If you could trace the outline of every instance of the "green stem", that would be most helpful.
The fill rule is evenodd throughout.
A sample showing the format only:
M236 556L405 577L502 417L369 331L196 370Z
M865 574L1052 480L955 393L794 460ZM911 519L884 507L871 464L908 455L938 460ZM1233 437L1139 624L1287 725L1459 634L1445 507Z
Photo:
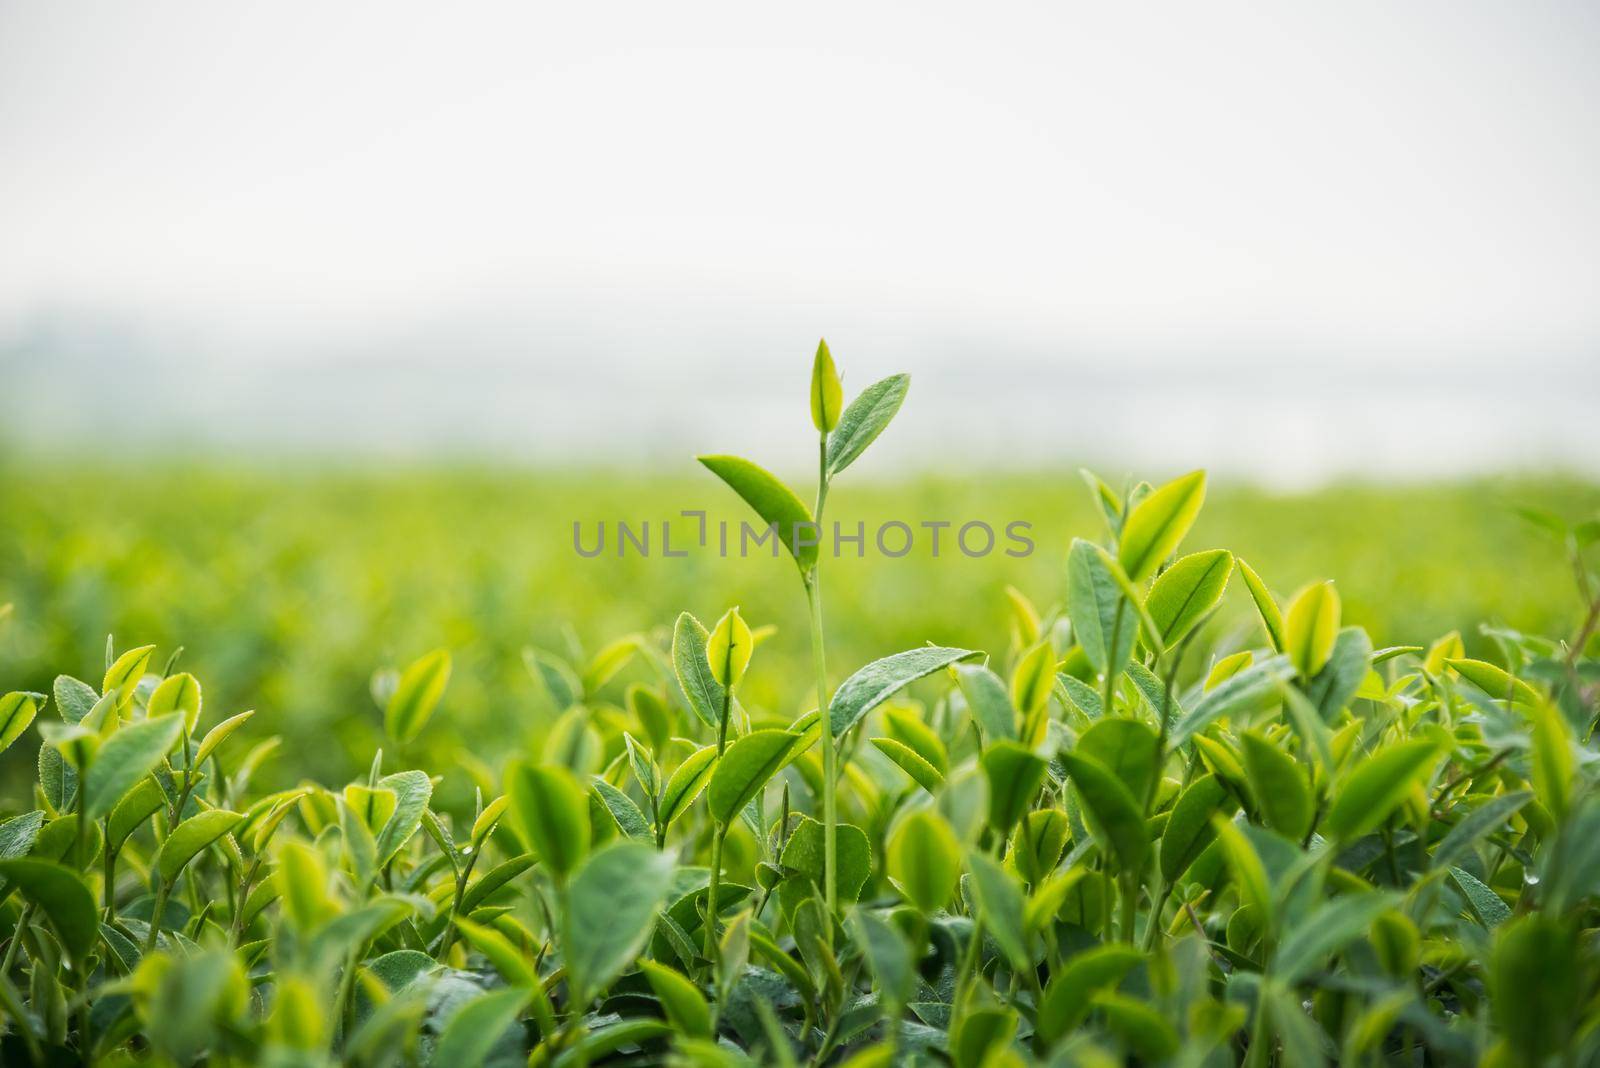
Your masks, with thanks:
M169 884L158 875L156 892L149 925L149 931L144 951L147 955L156 948L158 938L161 928L161 923L169 893Z
M834 874L838 869L838 752L834 747L834 722L829 717L827 686L827 655L822 646L822 590L821 557L817 563L811 564L811 573L805 583L805 595L811 609L811 659L816 670L816 706L822 729L822 885L822 898L827 904L827 916L838 916L838 889ZM822 525L822 502L827 499L827 439L822 437L822 461L821 476L816 493L816 520L820 541Z
M720 887L720 877L723 843L726 833L726 826L718 824L713 830L713 835L709 882L704 925L705 931L705 953L708 960L712 961L713 975L717 973L716 964L718 898Z
M1134 873L1125 873L1120 881L1121 898L1120 903L1120 919L1119 923L1121 940L1131 945L1135 942L1135 924L1138 889L1138 879Z
M1160 930L1160 918L1170 889L1164 879L1156 884L1156 890L1153 896L1150 916L1146 926L1141 948L1147 953L1153 948Z
M8 977L15 962L17 951L21 943L24 931L32 921L37 907L30 901L21 913L11 939L7 947L3 960L0 960L0 978Z

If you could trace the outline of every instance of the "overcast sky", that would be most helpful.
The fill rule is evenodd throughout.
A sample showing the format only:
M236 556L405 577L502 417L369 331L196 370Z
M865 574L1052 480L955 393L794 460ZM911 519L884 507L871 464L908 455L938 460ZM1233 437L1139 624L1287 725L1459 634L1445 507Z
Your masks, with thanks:
M1125 360L1175 367L1216 360L1233 375L1330 364L1376 369L1537 372L1595 399L1600 326L1600 4L1520 2L804 4L93 3L0 1L0 340L36 360L52 351L39 335L97 317L150 331L157 349L183 336L208 366L348 367L401 353L423 369L476 353L535 375L578 357L616 368L697 355L720 370L740 355L763 377L801 360L819 332L840 335L862 378L927 353L927 370L992 358L1009 367L1099 371Z

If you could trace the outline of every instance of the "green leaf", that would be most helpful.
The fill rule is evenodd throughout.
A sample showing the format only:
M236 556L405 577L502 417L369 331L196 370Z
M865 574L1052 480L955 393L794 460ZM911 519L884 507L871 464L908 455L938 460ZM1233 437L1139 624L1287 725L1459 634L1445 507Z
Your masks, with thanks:
M794 558L802 573L808 572L817 562L819 535L809 509L786 485L760 466L743 458L725 455L704 455L697 458L705 467L720 478L742 498L769 527L776 529L777 537Z
M708 800L710 813L719 824L728 825L784 765L801 736L787 731L767 729L752 732L730 743L712 773L708 788Z
M1468 854L1479 839L1504 827L1532 798L1531 791L1521 790L1492 798L1460 819L1437 845L1429 861L1433 869L1453 866Z
M6 750L19 738L36 716L38 709L35 695L24 692L11 692L0 698L0 752Z
M45 820L45 812L41 810L33 810L0 822L0 860L12 859L27 855L33 848Z
M517 762L508 769L506 779L511 811L525 842L558 880L566 877L581 863L589 849L590 824L587 794L565 768Z
M603 779L597 778L591 786L621 832L631 838L647 842L654 840L648 819L633 800L624 792Z
M163 880L170 885L187 864L199 853L233 830L244 818L242 814L224 809L209 809L200 812L179 824L164 841L157 856L157 867Z
M155 718L174 713L180 713L183 718L185 732L190 734L194 732L202 711L202 694L200 684L192 674L182 673L165 678L152 692L147 705L147 717Z
M1403 800L1415 784L1431 770L1440 756L1437 744L1431 739L1414 739L1396 743L1367 758L1356 766L1331 806L1323 825L1327 835L1341 842L1349 842L1377 828Z
M874 708L914 681L963 660L981 656L979 652L964 649L930 646L897 653L867 664L844 681L835 692L829 704L829 713L834 739L841 739Z
M1173 886L1205 848L1215 839L1211 817L1222 810L1229 796L1227 790L1214 775L1207 774L1196 779L1180 794L1171 811L1160 842L1160 864L1163 881Z
M1261 618L1270 644L1275 652L1283 653L1287 647L1286 630L1281 610L1262 580L1246 561L1238 559L1237 566Z
M1170 1060L1179 1049L1180 1039L1171 1022L1145 1002L1126 995L1107 993L1098 993L1092 997L1092 1003L1100 1012L1108 1029L1125 1045L1137 1054L1143 1063L1161 1063Z
M754 647L751 631L735 606L727 611L712 630L707 645L708 665L714 679L723 687L736 686L746 672Z
M1312 679L1329 660L1339 628L1340 616L1340 600L1332 582L1319 582L1307 586L1291 601L1287 614L1285 636L1286 650L1301 678Z
M678 972L653 960L642 960L640 967L662 1007L669 1022L679 1031L692 1038L712 1038L712 1023L709 1005L698 987Z
M843 403L841 382L830 351L825 340L820 340L814 358L810 390L810 406L813 425L821 434L827 434L839 425Z
M116 659L107 669L101 690L102 694L116 693L118 705L126 703L143 675L155 646L148 645L128 650Z
M1070 958L1051 982L1039 1007L1036 1034L1047 1049L1082 1025L1092 1008L1091 999L1099 991L1116 986L1143 958L1143 954L1130 945L1110 944L1087 949Z
M694 752L684 759L669 778L660 802L660 825L662 829L667 828L687 811L709 782L717 761L716 746L708 745Z
M1075 638L1097 673L1114 676L1119 674L1131 654L1139 622L1138 614L1131 605L1125 604L1126 596L1103 557L1103 550L1083 539L1074 539L1068 555L1066 603Z
M1347 706L1369 671L1372 652L1371 640L1363 629L1356 627L1345 627L1338 632L1327 662L1306 687L1306 692L1324 720L1328 721Z
M564 896L563 925L565 957L570 983L578 993L573 1002L581 1007L606 987L640 953L654 925L656 915L672 888L675 865L671 857L639 842L618 841L595 853L574 875Z
M1480 660L1463 658L1445 659L1445 664L1493 698L1502 700L1513 699L1531 705L1539 702L1539 692L1529 684L1493 664Z
M984 665L960 663L955 668L959 687L974 721L980 729L985 744L1000 740L1015 740L1017 736L1016 714L1011 704L1005 683L996 673Z
M432 1063L436 1065L481 1065L506 1033L511 1030L532 997L532 991L526 988L514 987L483 993L464 1004L450 1016L434 1050Z
M93 708L99 699L99 693L89 684L70 676L60 675L54 680L53 695L57 709L64 721L74 723L81 721Z
M1022 891L1014 878L992 859L981 852L969 851L966 858L970 876L970 887L978 906L980 921L1007 957L1014 969L1021 971L1032 964L1024 924L1024 901Z
M1046 761L1018 742L998 741L986 748L979 759L989 785L989 818L991 825L1002 835L1007 835L1027 810L1043 781L1046 773Z
M1280 654L1254 664L1221 682L1205 694L1195 706L1172 727L1168 747L1176 749L1219 718L1236 719L1264 707L1280 695L1280 683L1294 675L1294 669L1288 658Z
M529 647L522 651L524 665L530 674L541 683L558 713L563 712L578 702L582 695L582 684L568 665L556 657L541 650Z
M1175 550L1194 522L1204 500L1206 479L1204 471L1195 471L1167 483L1150 494L1128 514L1120 536L1117 556L1124 570L1133 581L1139 582L1150 577Z
M924 913L931 914L947 903L959 877L961 859L959 842L947 823L931 810L917 810L906 816L890 838L887 850L887 872L909 901Z
M1501 897L1488 886L1469 873L1458 867L1451 867L1448 873L1463 895L1470 909L1481 924L1491 930L1512 917L1512 912Z
M1303 838L1309 830L1313 814L1313 804L1309 784L1296 761L1264 737L1252 730L1240 734L1243 759L1253 796L1267 826L1295 840Z
M1328 956L1338 952L1355 939L1365 934L1380 915L1396 903L1394 895L1382 893L1357 893L1345 895L1323 903L1288 931L1277 951L1272 968L1274 978L1291 985L1300 981Z
M0 880L17 889L48 916L62 945L74 960L81 962L92 952L98 940L99 918L93 895L77 873L59 864L31 858L17 858L0 861Z
M1540 913L1529 913L1503 925L1495 938L1492 963L1489 973L1493 1017L1523 1065L1541 1065L1570 1048L1575 1039L1574 1032L1584 1018L1584 974L1589 964L1582 939L1569 921Z
M231 717L217 724L203 737L196 751L194 760L196 767L201 764L235 731L254 716L254 711L250 710Z
M893 1010L905 1005L914 994L918 978L911 948L898 928L880 915L864 909L857 909L852 916L858 944L862 949L876 983L880 996Z
M899 409L909 388L909 374L895 374L869 386L849 404L827 442L827 474L831 480L855 461L887 426Z
M1141 803L1135 799L1126 786L1101 763L1076 752L1062 752L1058 757L1071 777L1091 819L1090 829L1103 844L1108 844L1124 872L1134 873L1142 871L1150 843Z
M432 782L427 773L419 770L408 770L382 777L376 785L393 792L396 798L396 806L376 835L377 864L381 867L389 863L400 851L420 827L432 795Z
M685 612L678 617L674 628L672 655L675 674L691 710L706 725L716 732L720 725L725 690L712 673L709 661L709 633L691 613Z
M1275 903L1271 884L1261 857L1250 840L1237 825L1219 814L1212 817L1212 825L1222 852L1232 873L1242 904L1256 906L1269 929L1275 910Z
M84 777L84 810L88 819L96 820L110 813L121 799L154 769L177 742L185 723L180 713L128 724L120 729L105 742Z
M1146 608L1157 627L1165 644L1170 646L1184 635L1221 601L1232 573L1234 560L1231 553L1219 549L1199 552L1182 557L1156 579L1146 600Z
M1124 718L1105 718L1097 721L1081 734L1075 751L1078 755L1091 758L1107 769L1125 788L1142 809L1160 774L1160 742L1156 731L1141 721Z
M455 924L470 945L485 956L506 981L514 987L530 988L540 980L521 951L504 936L494 929L474 923L459 915L454 918Z
M917 752L893 738L876 737L871 739L871 743L917 783L931 794L936 793L944 781L943 775Z
M443 694L451 674L451 658L448 650L440 649L424 655L406 668L387 704L385 712L385 728L390 738L407 743L417 737L433 713Z
M846 903L855 901L871 874L871 848L866 832L850 824L842 823L836 826L836 848L839 870L836 886L839 899ZM820 887L825 885L825 836L823 824L808 817L802 817L785 844L780 863L786 871L803 876Z
M113 852L120 850L128 837L167 803L165 793L154 778L147 776L121 798L110 814L106 844L106 848Z

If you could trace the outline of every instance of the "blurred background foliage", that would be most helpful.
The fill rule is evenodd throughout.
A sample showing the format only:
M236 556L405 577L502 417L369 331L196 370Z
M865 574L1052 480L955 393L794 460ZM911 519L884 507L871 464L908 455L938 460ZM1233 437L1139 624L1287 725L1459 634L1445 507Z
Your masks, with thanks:
M441 710L406 759L452 770L469 749L492 766L537 742L553 718L545 693L522 663L528 645L578 661L617 637L643 633L665 647L675 615L686 608L708 622L736 603L753 625L776 624L741 695L750 707L789 717L810 706L804 600L787 558L720 559L713 547L677 559L660 556L659 522L674 519L674 547L692 544L698 523L678 513L700 507L737 525L743 505L686 459L681 472L555 471L455 464L424 467L194 463L0 462L0 603L14 606L0 626L0 675L5 688L45 691L60 670L98 679L108 633L120 648L156 642L158 662L182 644L182 666L202 678L211 716L258 708L251 730L284 739L261 773L264 785L285 785L308 775L332 783L360 774L382 737L371 677L443 645L457 664ZM1576 518L1600 509L1600 486L1561 477L1508 478L1444 484L1336 484L1308 492L1274 493L1227 481L1215 486L1186 548L1231 547L1283 595L1316 578L1337 580L1347 621L1367 627L1378 645L1426 642L1454 628L1481 654L1480 622L1568 635L1577 616L1571 576L1551 538L1515 514L1519 505ZM1080 475L1068 470L850 480L830 496L829 516L868 527L867 556L830 561L826 611L835 681L876 656L928 642L1005 651L1010 584L1045 611L1061 598L1069 539L1101 533ZM887 521L938 521L1031 522L1035 551L1026 558L962 556L947 529L936 560L926 530L907 557L887 560L871 546L871 531ZM1212 655L1253 641L1253 615L1237 582L1209 635ZM652 523L651 557L616 556L615 521ZM640 658L601 691L618 703L629 681L658 681ZM592 548L598 521L607 522L607 552L587 560L573 550L573 522ZM29 751L5 754L5 782L20 783ZM445 795L470 796L471 777L446 770Z

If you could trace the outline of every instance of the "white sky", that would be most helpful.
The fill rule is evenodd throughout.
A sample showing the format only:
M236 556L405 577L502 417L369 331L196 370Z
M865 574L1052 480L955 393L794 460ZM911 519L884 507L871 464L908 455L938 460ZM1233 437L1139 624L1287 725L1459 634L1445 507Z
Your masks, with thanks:
M1333 359L1371 367L1531 364L1593 368L1600 332L1600 4L1522 2L827 4L60 3L0 0L0 339L62 309L116 313L131 322L231 339L205 357L254 364L421 345L449 324L536 320L527 369L558 359L563 338L601 355L632 346L722 359L755 342L775 360L803 359L817 332L844 330L861 350L914 336L978 358L1002 351L1074 366L1129 352L1174 364L1219 355L1246 369Z

